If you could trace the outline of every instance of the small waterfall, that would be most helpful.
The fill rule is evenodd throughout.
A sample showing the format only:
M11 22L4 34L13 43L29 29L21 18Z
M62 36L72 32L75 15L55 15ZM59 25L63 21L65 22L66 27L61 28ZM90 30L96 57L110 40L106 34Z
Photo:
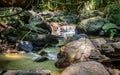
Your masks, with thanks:
M55 24L52 24L53 33L51 34L56 35L62 37L65 39L69 38L67 37L72 37L75 33L75 25L60 25L53 23Z

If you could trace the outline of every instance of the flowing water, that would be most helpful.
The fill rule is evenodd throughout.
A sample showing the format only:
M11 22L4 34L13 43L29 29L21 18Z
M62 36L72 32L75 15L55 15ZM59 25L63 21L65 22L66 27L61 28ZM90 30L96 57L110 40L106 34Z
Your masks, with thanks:
M0 54L0 70L29 70L39 68L41 68L49 70L52 72L52 75L59 75L61 71L61 70L56 68L54 65L54 62L55 64L56 60L48 60L41 62L35 62L34 63L33 58L36 56L31 53L25 53L23 54ZM59 50L59 48L48 48L44 50L55 52L58 52Z

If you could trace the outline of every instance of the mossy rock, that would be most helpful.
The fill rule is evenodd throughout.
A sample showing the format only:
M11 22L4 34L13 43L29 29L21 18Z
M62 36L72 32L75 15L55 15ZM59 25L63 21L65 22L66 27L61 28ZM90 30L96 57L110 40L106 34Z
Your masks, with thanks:
M102 26L108 22L109 22L109 21L103 18L99 17L94 17L90 18L83 20L79 23L78 24L76 28L76 33L80 34L78 33L84 33L91 34L99 32L101 30Z

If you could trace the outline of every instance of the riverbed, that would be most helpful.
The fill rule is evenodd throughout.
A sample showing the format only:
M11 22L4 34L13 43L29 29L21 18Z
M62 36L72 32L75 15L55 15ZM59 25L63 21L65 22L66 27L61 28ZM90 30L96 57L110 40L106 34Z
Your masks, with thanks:
M52 75L59 75L61 71L61 70L56 68L54 65L54 63L57 61L53 60L48 60L41 62L35 62L31 59L34 58L34 57L35 56L30 53L25 53L23 54L0 54L0 70L30 70L38 68L41 68L49 70L52 72ZM48 48L45 50L56 51L57 52L59 48Z

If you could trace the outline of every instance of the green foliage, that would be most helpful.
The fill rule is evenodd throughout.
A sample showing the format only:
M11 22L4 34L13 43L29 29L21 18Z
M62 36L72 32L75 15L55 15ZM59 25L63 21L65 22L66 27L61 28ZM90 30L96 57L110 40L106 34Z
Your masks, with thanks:
M78 4L83 0L78 1L80 0L73 0L75 1L71 0L39 0L39 4L35 7L40 9L37 9L37 11L50 11L48 10L52 11L61 10L64 12L68 11L69 12L77 12L76 9L77 9L79 5Z
M118 4L112 4L108 6L105 11L106 14L108 19L109 20L119 26L120 26L120 5Z
M84 7L89 7L89 5L91 9L96 9L94 10L99 9L101 9L101 7L103 11L104 9L107 5L109 5L113 3L120 3L120 1L118 0L39 0L39 2L35 7L35 11L39 11L37 12L42 11L53 11L53 12L57 10L61 10L61 12L68 12L66 13L70 12L79 14L80 11L84 9L86 8Z
M109 34L111 39L116 35L117 35L117 29L120 28L116 25L112 23L108 23L104 25L102 29L105 35L105 33L108 33Z
M99 7L101 0L92 0L91 3L92 9L95 9Z
M110 39L113 39L114 36L117 35L117 30L115 29L111 29L110 32Z
M107 32L111 29L117 28L118 27L114 24L112 23L108 23L104 25L102 29L106 32Z
M113 16L114 21L119 27L120 25L120 12L114 15Z

